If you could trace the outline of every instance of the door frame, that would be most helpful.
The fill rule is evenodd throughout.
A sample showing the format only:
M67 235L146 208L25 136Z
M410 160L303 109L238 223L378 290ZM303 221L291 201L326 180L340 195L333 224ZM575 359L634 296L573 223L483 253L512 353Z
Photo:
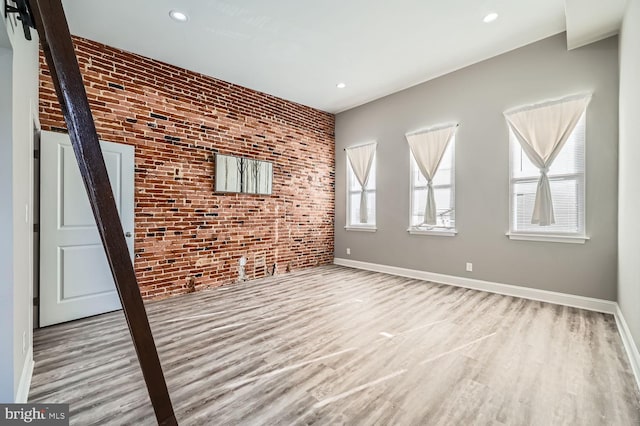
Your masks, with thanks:
M45 280L41 280L40 277L45 248L41 243L42 232L40 216L42 212L43 205L42 200L44 195L41 191L40 184L42 181L42 149L39 150L38 156L38 227L34 226L34 231L38 229L38 256L37 260L38 292L38 326L41 328L64 323L75 319L66 319L49 324L43 325L41 312L46 300L42 295L47 292L43 287ZM124 190L131 195L131 231L124 229L128 242L132 264L135 258L135 225L136 221L135 212L135 146L126 143L116 142L100 139L99 141L102 146L102 150L106 149L104 144L121 146L130 151L131 167L128 171L123 173L130 176L131 182L130 190ZM85 318L122 309L114 282L114 288L118 302L119 307L106 311L79 317L77 319ZM52 135L51 137L56 138L61 135L69 139L69 134L62 131L52 131L48 130L44 132ZM42 131L38 131L38 143L41 144ZM124 225L129 221L122 218ZM69 140L69 147L71 147L71 141ZM34 303L37 301L34 296ZM60 203L59 199L56 203Z
M40 158L41 128L37 114L33 120L33 155L32 160L33 180L32 197L33 245L32 249L33 257L32 265L33 299L33 328L36 329L40 327L39 319L40 304L39 300L40 290L40 216L40 199L41 195L40 188Z

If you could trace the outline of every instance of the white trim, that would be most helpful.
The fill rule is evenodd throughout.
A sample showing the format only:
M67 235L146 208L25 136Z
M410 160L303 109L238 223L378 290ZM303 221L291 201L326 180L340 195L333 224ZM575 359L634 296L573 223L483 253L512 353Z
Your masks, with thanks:
M415 232L422 230L416 229L418 225L412 225L414 206L414 193L416 190L414 179L414 173L421 175L412 151L409 149L410 174L409 199L409 226L408 231L413 235L430 235L453 236L458 232L454 229L453 231L449 230L436 234L430 232ZM451 192L451 197L452 201L449 206L453 214L453 222L455 227L456 201L455 175L456 153L456 133L454 132L449 142L449 146L445 149L452 149L451 157L450 178L450 183L445 185L433 185L432 188L435 189L449 188ZM426 189L427 185L419 187Z
M346 225L348 226L344 226L344 229L348 231L352 231L371 232L376 232L378 228L374 225L375 226L366 226L350 225Z
M424 235L441 236L445 236L452 237L457 235L457 230L453 229L448 229L438 230L434 229L428 230L422 230L418 228L413 227L406 230L412 235Z
M552 99L534 103L511 108L503 112L503 114L506 118L506 116L525 111L529 110L533 110L549 106L577 100L582 99L588 99L590 103L590 101L593 96L592 92L583 92L585 93L580 93Z
M347 224L344 228L348 231L355 231L376 232L377 230L376 225L364 225L370 229L356 229L356 227L363 226L358 224L350 225L351 211L350 171L353 173L352 167L347 153L347 149L360 147L370 145L375 145L376 149L374 153L373 165L375 166L377 174L377 141L373 141L344 148L346 161L345 173L346 183L346 215L345 220ZM360 193L364 192L364 196L367 197L367 191L372 192L376 195L374 209L375 214L377 214L377 180L375 180L375 187L372 189L365 189ZM370 174L368 180L372 176ZM375 175L373 179L377 179Z
M625 349L629 359L630 363L636 382L640 389L640 353L636 344L635 343L622 312L620 306L616 303L616 310L615 314L616 324L622 340Z
M616 314L617 302L532 288L492 282L468 278L397 267L339 258L334 258L334 264L349 267L434 282L493 293L550 303L610 314Z
M549 176L550 182L557 178L566 179L573 176L579 187L577 191L579 203L581 202L582 209L578 211L581 228L578 232L584 234L575 236L584 240L582 241L573 241L565 239L565 235L549 233L547 234L550 238L542 239L539 233L531 232L523 232L513 231L514 226L513 221L513 208L514 200L513 185L514 183L530 181L534 182L539 180L540 176L533 176L517 178L512 177L512 160L514 144L518 149L522 149L518 142L509 125L507 125L509 134L509 199L509 226L510 230L506 235L514 234L531 236L528 238L509 238L516 240L542 241L549 242L572 243L584 244L590 238L586 236L587 210L586 178L587 176L587 119L586 108L573 131L573 133L583 120L584 122L583 166L582 172L578 173L569 173ZM573 95L568 97L576 96L576 100L581 95ZM585 94L585 96L591 96L591 94ZM573 237L574 235L569 235L569 237Z
M15 403L27 403L34 368L33 351L33 347L30 347L26 355L26 360L23 368L15 398Z
M345 147L345 151L349 149L363 147L363 146L374 145L377 147L377 140L373 140L373 141L366 142L357 144L356 145L352 145Z
M583 244L591 238L587 236L552 235L554 234L545 235L541 234L536 234L518 233L508 232L505 235L509 237L510 240L516 240L546 242L563 243Z
M446 129L451 128L458 128L460 123L448 123L446 124L440 124L412 131L405 134L405 137L419 135L432 132Z
M35 128L39 133L41 130L41 125L39 117L39 106L37 101L34 106L34 103L33 99L32 98L30 101L30 110L31 118L33 122Z

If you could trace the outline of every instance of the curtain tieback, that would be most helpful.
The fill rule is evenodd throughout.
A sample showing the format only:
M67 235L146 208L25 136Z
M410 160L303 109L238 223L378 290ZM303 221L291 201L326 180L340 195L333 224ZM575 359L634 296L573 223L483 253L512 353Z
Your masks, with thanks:
M431 190L433 186L432 181L428 181L427 184L427 185Z
M547 167L543 168L541 168L539 169L541 174L546 175L548 174L549 170L549 168Z

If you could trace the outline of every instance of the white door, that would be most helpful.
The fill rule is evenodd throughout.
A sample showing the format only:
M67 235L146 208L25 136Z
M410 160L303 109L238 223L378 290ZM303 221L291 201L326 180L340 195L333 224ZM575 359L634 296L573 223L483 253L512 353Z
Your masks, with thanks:
M41 233L40 286L40 327L121 309L121 305L98 231L69 138L67 134L43 131L41 137L41 200L40 229ZM100 141L111 184L132 259L134 222L134 150L132 146Z

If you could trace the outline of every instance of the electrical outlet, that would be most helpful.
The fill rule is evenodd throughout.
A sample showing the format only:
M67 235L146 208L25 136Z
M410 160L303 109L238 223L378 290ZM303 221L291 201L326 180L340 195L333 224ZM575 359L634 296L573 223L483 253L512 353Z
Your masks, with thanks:
M473 264L471 262L467 262L466 265L466 271L468 272L472 272L473 270Z
M349 255L351 254L351 252L350 248L347 248L346 250L346 254Z

